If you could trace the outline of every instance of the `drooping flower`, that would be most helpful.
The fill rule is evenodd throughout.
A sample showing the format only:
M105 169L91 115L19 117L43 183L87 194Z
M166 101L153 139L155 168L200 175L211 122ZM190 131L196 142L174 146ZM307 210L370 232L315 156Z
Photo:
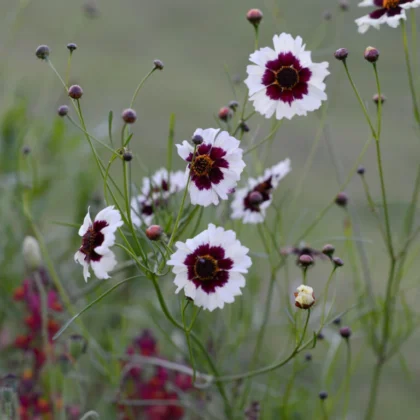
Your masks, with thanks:
M295 306L301 309L309 309L315 302L315 298L313 288L309 286L304 285L300 285L302 286L299 286L294 294L295 298Z
M290 119L295 115L306 116L308 111L313 111L319 108L326 99L324 78L329 74L327 62L313 63L311 57L311 52L305 50L305 45L299 36L295 39L289 34L284 33L273 37L274 50L268 47L261 48L250 55L250 61L256 64L247 66L248 77L245 82L249 90L250 99L253 103L256 111L268 118L275 115L278 120L285 118Z
M186 296L192 299L197 306L212 311L217 308L223 308L225 303L233 303L235 296L242 295L241 288L245 286L245 281L244 277L252 263L248 255L248 248L241 245L234 232L230 230L226 231L222 228L209 223L208 229L184 243L176 242L177 250L166 264L173 266L172 272L176 275L174 282L177 287L176 293L183 289Z
M162 168L157 171L151 177L147 177L143 179L141 194L131 199L131 215L132 221L135 226L140 227L144 221L147 226L152 223L155 211L160 207L166 205L169 196L184 189L186 185L187 180L183 171L168 172L166 168Z
M109 206L98 213L93 223L88 210L83 223L79 230L79 234L82 238L82 245L75 254L75 261L83 266L83 274L86 282L90 275L89 266L91 266L95 275L99 279L105 279L109 278L109 273L115 266L117 262L114 253L109 249L115 244L115 231L124 224L119 211L114 209L114 206Z
M224 200L228 199L228 195L236 186L242 172L245 166L242 156L243 152L239 146L240 142L225 131L210 128L208 129L197 129L193 136L202 136L203 142L197 147L194 157L194 148L189 142L185 141L181 144L177 146L179 156L189 163L186 171L187 175L191 173L191 180L189 186L189 190L192 204L206 207L212 204L217 205L220 199Z
M374 11L360 18L355 21L358 26L359 33L364 33L371 27L378 29L380 29L380 25L385 23L389 25L390 27L395 28L399 26L400 20L406 20L406 16L405 9L420 7L420 0L365 0L359 3L359 7L367 7L371 6L376 8Z
M243 223L260 223L264 221L267 209L270 205L272 201L272 193L278 186L280 182L291 170L290 159L286 159L271 168L265 170L263 175L256 179L250 178L248 181L248 186L244 188L236 190L234 199L231 205L233 219L242 219Z

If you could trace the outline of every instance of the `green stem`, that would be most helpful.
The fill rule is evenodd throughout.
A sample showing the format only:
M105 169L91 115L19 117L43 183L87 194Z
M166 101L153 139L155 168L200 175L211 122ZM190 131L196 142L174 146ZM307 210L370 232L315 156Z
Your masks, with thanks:
M333 276L337 268L338 267L334 265L332 270L326 283L323 294L324 297L322 310L321 321L321 325L324 325L325 318L325 314L326 304L328 297L328 293L330 284L333 278Z
M151 75L156 69L156 67L154 67L140 82L135 91L133 95L132 99L130 103L130 108L132 108L136 98L139 92L144 84Z
M383 364L382 362L378 362L375 366L373 377L370 390L368 407L365 416L365 420L373 420L376 406L376 401L377 399L379 382L382 370Z
M347 415L349 403L350 395L350 389L351 373L352 375L351 368L351 347L350 340L346 338L346 366L345 387L345 391L344 389L345 397L343 415L342 419L347 419Z
M244 151L244 155L246 155L256 149L262 145L266 142L270 140L276 133L278 129L279 129L283 122L283 120L279 120L281 121L278 121L273 129L263 140L247 149L248 150Z

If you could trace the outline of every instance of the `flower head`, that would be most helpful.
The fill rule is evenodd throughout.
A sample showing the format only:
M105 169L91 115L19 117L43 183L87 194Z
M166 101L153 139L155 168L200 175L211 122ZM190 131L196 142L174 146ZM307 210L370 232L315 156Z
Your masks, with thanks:
M105 279L109 278L109 272L115 267L116 263L115 254L109 249L115 242L115 231L123 224L119 210L114 210L114 206L109 206L98 213L93 222L88 211L83 223L79 230L79 234L82 238L82 244L75 256L75 261L83 266L83 274L86 282L88 277L90 277L89 266L91 266L95 275L99 279Z
M186 296L192 299L197 306L212 311L217 308L223 308L225 303L233 303L235 296L242 295L241 288L245 286L245 281L244 277L252 263L248 255L248 248L244 247L236 238L236 233L230 230L226 231L222 228L209 223L208 229L204 231L192 239L188 239L185 243L176 242L177 250L166 264L173 266L172 272L176 275L174 282L177 287L176 293L183 289Z
M243 223L260 223L264 221L266 210L271 203L273 191L278 187L279 183L291 170L290 163L290 159L286 159L271 168L265 170L264 175L256 179L249 178L247 187L237 190L231 206L233 219L242 219Z
M256 65L249 65L247 69L248 77L245 82L249 89L250 99L254 104L255 110L269 119L275 114L278 120L285 118L290 119L296 115L307 115L307 111L313 111L319 108L326 99L324 78L329 74L327 62L313 63L311 59L311 52L306 51L301 37L293 38L290 34L283 33L273 38L274 50L268 47L260 49L250 55L250 60Z
M170 195L185 189L187 179L183 171L168 172L166 168L161 168L150 177L147 177L143 179L141 194L132 198L131 205L132 210L131 215L133 224L139 227L141 226L143 222L147 225L151 225L156 208L157 209L165 205Z
M390 27L395 28L399 26L400 20L406 20L405 9L420 7L420 0L365 0L359 3L359 7L370 7L368 6L376 7L376 9L367 15L357 19L355 21L358 26L359 33L364 33L371 27L379 29L381 24L387 23Z
M304 285L300 285L302 286L299 286L294 294L295 298L295 306L302 309L309 309L315 302L315 298L313 288L309 286Z
M195 131L194 136L199 135L203 138L203 143L197 147L195 155L193 146L187 141L177 145L179 156L189 163L186 172L191 174L191 181L189 185L189 190L192 204L206 207L212 204L217 205L220 199L224 200L228 199L228 195L236 186L242 172L245 166L242 156L243 152L239 146L240 142L225 131L210 128L205 130L199 128Z

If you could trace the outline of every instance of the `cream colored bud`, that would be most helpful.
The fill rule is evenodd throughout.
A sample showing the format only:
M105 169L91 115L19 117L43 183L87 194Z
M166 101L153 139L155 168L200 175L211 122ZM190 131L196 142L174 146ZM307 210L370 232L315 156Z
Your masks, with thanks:
M28 270L35 271L39 269L42 265L42 257L40 247L38 242L33 236L28 236L24 238L22 250L25 264Z
M309 286L304 285L300 285L302 286L299 286L294 294L295 298L295 306L302 309L309 309L315 302L315 298L313 288Z

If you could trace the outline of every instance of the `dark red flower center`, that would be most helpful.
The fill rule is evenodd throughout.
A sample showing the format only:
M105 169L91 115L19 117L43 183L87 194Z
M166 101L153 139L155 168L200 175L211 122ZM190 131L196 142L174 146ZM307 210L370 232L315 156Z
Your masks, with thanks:
M83 236L82 241L82 245L79 250L86 255L85 260L89 261L91 260L96 261L100 260L101 256L94 251L95 247L101 246L104 240L104 234L100 231L104 228L109 224L105 221L95 221L88 229L86 233Z
M292 67L288 67L284 66L286 67L281 67L279 71L276 74L276 81L279 86L283 89L287 90L291 90L294 87L299 83L299 75L297 70Z
M191 166L191 170L193 171L195 175L200 176L205 176L209 174L212 168L214 162L210 157L209 155L200 155L195 158Z
M208 255L198 256L195 263L194 268L195 273L197 278L202 281L211 280L213 279L218 270L218 265L217 261L212 256Z

